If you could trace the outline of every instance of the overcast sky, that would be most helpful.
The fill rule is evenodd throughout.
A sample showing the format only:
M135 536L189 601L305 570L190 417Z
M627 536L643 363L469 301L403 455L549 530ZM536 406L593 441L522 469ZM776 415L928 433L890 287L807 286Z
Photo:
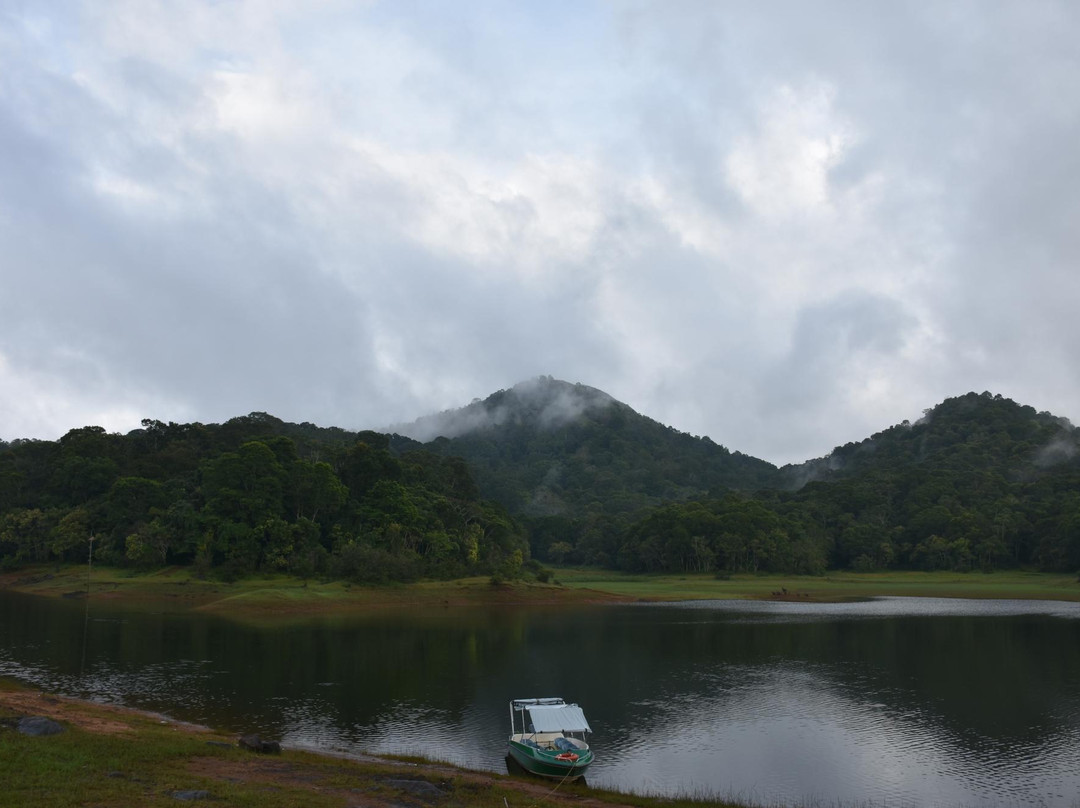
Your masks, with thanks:
M350 429L379 427L460 405L540 374L598 387L658 421L776 463L808 459L919 414L949 396L986 390L1080 421L1080 4L1074 0L642 2L328 2L272 0L0 2L0 438L54 438L89 423L126 433L144 419L217 422L253 411Z

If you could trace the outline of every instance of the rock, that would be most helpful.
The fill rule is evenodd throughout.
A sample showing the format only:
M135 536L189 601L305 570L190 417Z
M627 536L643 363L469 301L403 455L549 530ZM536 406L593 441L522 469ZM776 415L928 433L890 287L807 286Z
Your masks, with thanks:
M22 734L30 736L49 736L58 734L64 731L63 726L49 718L41 716L29 716L20 719L17 726L17 730Z
M240 737L238 744L241 748L261 754L277 754L281 752L280 742L274 741L269 741L263 740L256 734L250 734Z
M171 792L170 796L176 800L185 801L207 800L212 798L210 792L203 790L187 790L183 791L177 791Z
M230 749L233 748L233 745L225 742L215 741L206 741L206 745L217 747Z
M404 792L426 803L430 803L447 796L445 792L430 782L423 780L397 779L388 779L381 781L386 785Z
M241 736L238 740L238 747L251 751L260 752L262 751L262 742L260 736L252 734Z

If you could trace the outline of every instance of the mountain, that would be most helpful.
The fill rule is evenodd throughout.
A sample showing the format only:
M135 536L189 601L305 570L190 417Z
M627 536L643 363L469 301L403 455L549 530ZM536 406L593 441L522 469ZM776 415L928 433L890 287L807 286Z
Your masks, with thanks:
M390 430L421 442L427 442L439 437L451 439L491 428L507 426L532 427L545 430L561 427L576 421L582 416L619 404L614 398L596 388L554 380L548 375L516 384L512 389L497 392L482 401L478 399L464 407L420 418L410 424L399 424Z
M597 564L637 571L720 570L818 572L828 568L885 569L890 567L957 570L1031 565L1043 569L1075 569L1080 563L1080 432L1067 420L989 393L971 393L941 402L913 424L906 421L863 440L835 448L828 456L781 468L658 424L597 389L541 377L459 409L423 419L401 430L426 441L425 450L465 458L482 493L526 520L533 554L543 560ZM390 446L401 452L415 446L409 438L395 435Z
M913 423L905 422L817 459L778 469L768 463L662 425L595 388L542 377L384 434L286 423L260 412L215 425L143 422L143 428L121 436L92 425L72 430L57 441L0 441L0 566L82 559L88 534L96 536L95 558L147 568L175 562L224 575L279 569L363 581L489 573L494 579L543 570L538 562L590 564L643 572L727 571L819 573L827 569L985 569L1027 567L1064 572L1080 570L1080 431L1067 420L986 392L943 400Z
M581 517L588 513L629 515L664 502L698 499L730 489L753 490L775 484L777 470L772 464L725 448L704 437L695 437L658 423L595 388L541 376L462 407L392 428L398 435L425 442L425 449L466 459L483 495L504 504L511 512L534 517L554 516ZM409 444L395 437L391 445L405 449Z
M987 392L980 394L972 393L949 399L926 411L916 423L905 421L861 441L838 447L825 457L783 467L780 472L783 488L797 489L810 482L835 482L889 471L916 470L924 474L948 471L990 473L1013 482L1034 481L1053 468L1074 463L1080 456L1080 431L1065 419Z
M947 399L914 423L903 422L863 441L837 448L827 457L779 470L781 478L794 493L781 497L776 508L790 514L798 512L829 546L827 563L829 567L959 569L1030 565L1049 570L1075 570L1080 564L1080 431L1065 419L984 391Z

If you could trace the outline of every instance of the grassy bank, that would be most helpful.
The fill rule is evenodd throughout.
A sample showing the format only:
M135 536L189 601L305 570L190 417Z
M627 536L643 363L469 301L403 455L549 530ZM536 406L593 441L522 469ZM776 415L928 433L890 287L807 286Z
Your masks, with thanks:
M84 598L88 591L96 604L153 602L157 608L196 609L242 618L346 614L396 608L422 608L563 605L616 601L625 599L615 593L592 591L585 586L566 587L535 582L517 581L494 585L485 577L379 586L359 586L340 581L326 583L287 576L253 577L230 583L196 577L190 568L174 567L142 574L132 570L95 566L88 577L87 567L78 565L30 567L0 575L0 587L48 597Z
M285 749L280 755L258 755L238 749L235 737L142 713L42 694L0 679L0 807L33 805L45 808L177 805L177 792L205 792L206 804L258 808L369 806L375 808L416 805L467 806L478 808L538 808L573 805L637 808L721 806L729 803L690 800L663 800L619 794L575 784L562 784L461 769L444 764L369 757L347 759ZM60 722L65 731L49 737L29 737L16 731L18 720L25 716L45 716Z
M594 569L559 569L554 573L559 585L522 581L493 585L487 577L381 586L360 586L342 582L305 581L287 576L255 577L231 583L196 578L189 568L171 568L150 573L95 566L88 584L92 599L98 605L153 603L156 609L208 611L243 620L277 620L315 616L350 615L389 609L417 608L562 606L633 601L665 601L715 599L757 599L811 602L832 602L886 596L1034 599L1080 601L1080 584L1076 576L1014 571L960 573L899 571L874 573L835 572L820 576L736 575L721 580L712 575L629 575ZM29 568L0 575L0 588L53 597L85 598L88 587L87 567L70 565Z
M568 588L605 593L635 600L757 599L832 602L888 596L1045 600L1080 601L1080 583L1075 575L1015 571L975 572L968 573L901 571L862 573L842 571L819 576L735 575L719 580L713 575L630 575L591 569L563 569L557 571L557 579Z

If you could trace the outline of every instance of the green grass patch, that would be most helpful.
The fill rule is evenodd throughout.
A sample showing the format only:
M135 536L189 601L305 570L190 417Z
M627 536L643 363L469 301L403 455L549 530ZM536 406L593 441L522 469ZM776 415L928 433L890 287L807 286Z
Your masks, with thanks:
M42 808L66 808L72 806L176 805L175 791L209 791L213 797L229 805L274 808L299 805L338 806L341 801L318 799L298 789L283 789L273 794L252 785L217 780L191 773L189 769L192 760L211 757L240 759L244 753L239 750L208 746L209 736L180 731L170 725L160 726L149 720L131 719L132 732L111 735L90 732L68 725L62 734L48 737L28 737L17 732L12 725L16 719L11 710L0 708L0 719L6 719L0 729L0 806L38 806Z
M31 805L42 808L148 806L177 806L176 791L205 791L210 798L200 804L264 808L303 806L326 808L361 804L374 807L433 804L455 808L513 808L576 805L587 801L631 808L734 806L705 796L676 799L628 795L571 783L563 784L485 772L474 772L417 758L409 762L387 759L356 760L287 749L281 755L255 755L231 745L233 738L172 723L145 714L41 695L0 679L0 808ZM26 709L50 709L66 730L50 737L29 737L16 732L17 719ZM411 787L418 780L440 792L432 801L417 797Z
M1034 599L1080 601L1080 583L1074 575L1016 571L974 572L968 573L900 571L865 573L838 571L819 576L735 575L721 579L711 574L663 575L632 575L598 569L564 568L554 572L558 584L517 581L495 585L486 577L379 586L305 580L283 575L247 578L233 583L197 579L188 568L171 568L150 573L136 573L123 569L95 567L88 587L95 608L150 604L163 611L198 609L249 622L301 620L316 616L346 616L389 609L441 609L457 607L516 607L574 605L623 600L664 601L712 599L763 599L832 602L886 596ZM71 565L29 568L0 576L0 586L44 596L84 598L87 591L87 568Z
M26 568L0 575L0 587L42 596L82 599L89 594L95 609L117 606L151 604L156 611L200 609L238 620L256 621L354 614L390 608L417 608L517 606L573 604L612 599L614 595L532 581L516 581L494 584L489 577L476 577L447 581L426 581L404 584L360 585L342 581L323 582L282 575L250 577L230 583L195 577L189 568L178 567L147 573L96 565L89 576L85 565L48 566Z
M711 574L669 575L632 575L592 569L558 569L555 576L565 587L594 590L637 600L766 599L832 602L882 596L897 596L1080 601L1080 583L1074 575L1017 571L973 572L969 573L900 571L866 573L834 572L821 576L733 575L722 580Z

